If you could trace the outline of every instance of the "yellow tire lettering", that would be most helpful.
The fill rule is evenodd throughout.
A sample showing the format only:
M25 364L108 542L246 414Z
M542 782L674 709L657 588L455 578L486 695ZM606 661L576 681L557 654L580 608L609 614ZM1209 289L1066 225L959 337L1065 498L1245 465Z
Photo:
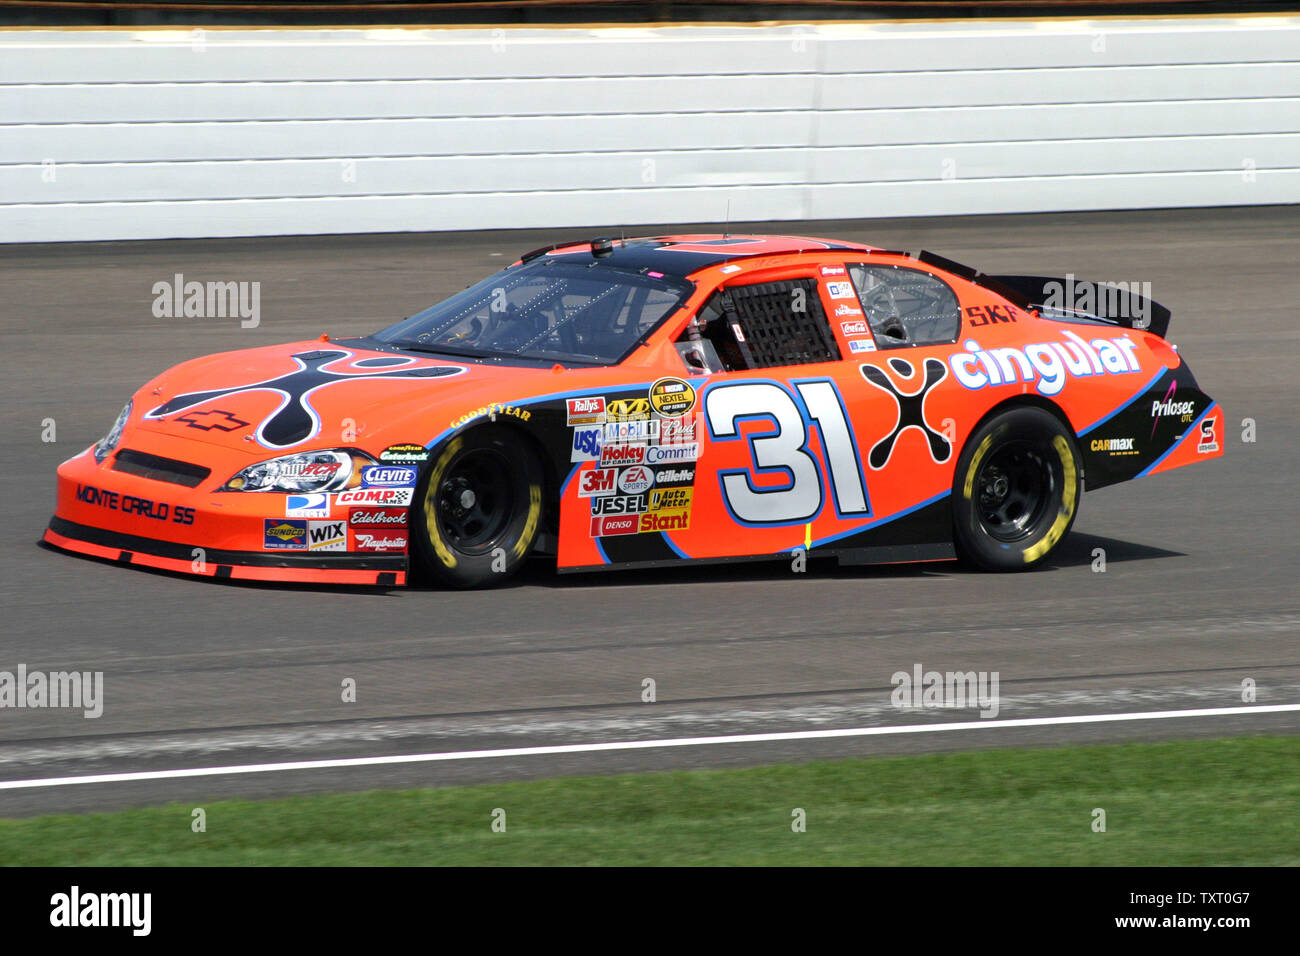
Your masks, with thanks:
M455 568L458 563L457 559L446 546L443 541L437 524L435 494L448 463L459 451L463 444L463 438L458 437L450 443L440 456L427 485L425 499L423 504L428 538L439 560L448 568Z
M541 489L539 485L532 484L529 491L529 510L525 526L518 540L512 549L512 553L516 560L521 560L525 557L537 529L541 510Z
M993 442L993 434L989 433L977 448L968 469L963 491L964 497L967 501L972 498L974 481L980 464Z
M1042 540L1024 552L1024 559L1027 564L1036 561L1051 550L1063 536L1073 516L1077 502L1077 471L1068 443L1064 437L1058 435L1053 437L1053 445L1057 452L1062 465L1064 483L1062 505L1052 526Z

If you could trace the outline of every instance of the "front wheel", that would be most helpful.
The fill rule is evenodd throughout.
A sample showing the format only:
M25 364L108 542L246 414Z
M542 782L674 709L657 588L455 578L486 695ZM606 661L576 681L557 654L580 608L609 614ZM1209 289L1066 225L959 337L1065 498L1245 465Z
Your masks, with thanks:
M478 429L452 439L429 465L417 489L411 516L412 536L422 560L439 582L461 588L488 586L503 582L518 570L534 545L541 523L543 474L539 461L521 439L505 429Z
M1054 415L1035 407L1017 407L997 415L976 429L968 441L958 461L953 491L954 535L958 553L966 562L984 570L1023 570L1043 562L1055 549L1068 532L1076 515L1081 486L1081 475L1072 435Z

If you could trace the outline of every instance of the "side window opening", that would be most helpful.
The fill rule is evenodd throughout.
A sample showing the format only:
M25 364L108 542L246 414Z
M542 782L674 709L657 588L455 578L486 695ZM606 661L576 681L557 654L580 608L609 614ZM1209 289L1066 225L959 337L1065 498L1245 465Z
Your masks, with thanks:
M715 293L701 309L687 336L697 334L711 345L725 370L755 369L806 364L837 360L842 356L821 304L816 282L812 279L793 279L731 287Z
M947 283L929 273L903 266L849 265L849 273L878 346L882 349L956 342L960 331L960 309L956 294Z

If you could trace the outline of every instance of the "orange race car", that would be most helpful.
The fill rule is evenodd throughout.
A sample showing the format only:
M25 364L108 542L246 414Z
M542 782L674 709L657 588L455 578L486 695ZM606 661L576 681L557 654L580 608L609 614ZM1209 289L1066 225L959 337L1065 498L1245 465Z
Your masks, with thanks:
M532 552L550 555L561 572L671 564L829 554L850 563L963 558L980 569L1014 570L1041 564L1070 530L1083 491L1222 455L1224 417L1166 338L1169 310L1125 288L1029 276L987 276L937 256L795 237L689 235L566 243L536 251L441 303L370 336L294 343L198 358L168 370L135 393L103 440L59 466L57 507L44 539L58 548L145 566L226 578L398 585L419 565L450 586L478 586L506 579Z

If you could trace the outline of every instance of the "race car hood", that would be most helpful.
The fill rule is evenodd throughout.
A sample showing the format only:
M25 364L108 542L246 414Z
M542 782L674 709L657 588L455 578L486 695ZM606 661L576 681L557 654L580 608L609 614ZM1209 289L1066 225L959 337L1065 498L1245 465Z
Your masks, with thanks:
M375 452L396 442L425 442L444 429L439 424L474 406L481 392L493 393L492 401L510 397L503 392L525 392L527 379L548 374L545 369L487 367L430 356L372 350L322 341L309 341L207 356L178 365L144 386L135 396L130 428L222 446L245 453L251 458L329 447L354 446Z

